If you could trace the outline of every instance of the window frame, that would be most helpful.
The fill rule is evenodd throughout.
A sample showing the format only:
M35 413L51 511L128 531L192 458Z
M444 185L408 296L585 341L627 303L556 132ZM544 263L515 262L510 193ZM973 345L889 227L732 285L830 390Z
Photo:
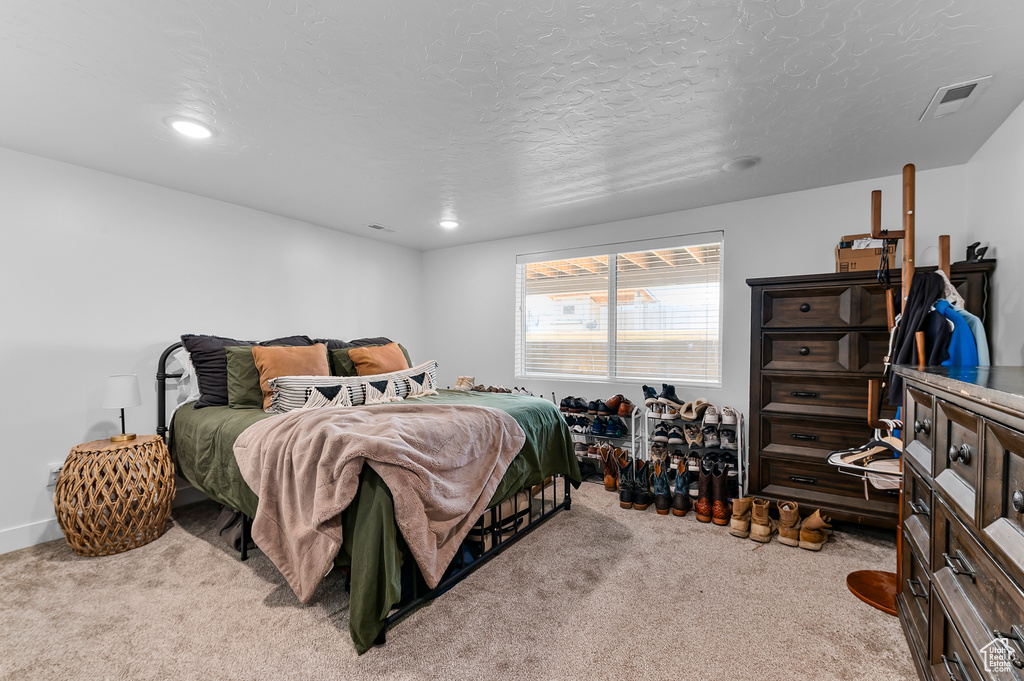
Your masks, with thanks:
M725 315L724 302L726 248L724 231L716 230L688 234L522 254L516 256L515 292L514 375L516 379L531 380L560 380L589 383L637 385L661 381L666 377L652 376L645 378L622 377L616 376L618 336L618 305L609 304L607 314L607 357L606 376L529 373L522 370L525 363L526 325L526 265L551 261L598 256L608 256L608 301L617 300L617 261L619 255L638 251L676 249L700 245L719 244L718 309L718 375L715 381L699 381L672 379L675 385L699 388L718 389L723 388L724 372L724 347L723 328Z

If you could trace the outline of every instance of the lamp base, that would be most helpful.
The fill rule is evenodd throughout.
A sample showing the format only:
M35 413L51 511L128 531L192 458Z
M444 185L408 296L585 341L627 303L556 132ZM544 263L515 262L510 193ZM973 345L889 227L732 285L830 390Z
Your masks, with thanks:
M128 434L123 434L115 435L110 437L110 441L115 443L120 442L124 442L134 440L137 436L133 433Z

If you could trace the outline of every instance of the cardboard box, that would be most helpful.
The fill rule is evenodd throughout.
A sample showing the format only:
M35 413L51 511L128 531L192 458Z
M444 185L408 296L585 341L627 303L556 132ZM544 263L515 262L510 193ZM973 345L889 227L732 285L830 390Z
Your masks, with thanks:
M837 246L835 250L836 268L836 273L852 273L877 271L881 259L883 248L866 248L862 249L844 248ZM892 270L894 261L894 252L890 251L888 259L888 268Z

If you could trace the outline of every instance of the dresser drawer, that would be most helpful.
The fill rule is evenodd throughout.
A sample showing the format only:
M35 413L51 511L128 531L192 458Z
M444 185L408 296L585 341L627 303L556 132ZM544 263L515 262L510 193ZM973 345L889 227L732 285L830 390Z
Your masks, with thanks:
M885 291L879 286L825 286L816 288L778 289L764 291L762 301L762 326L766 328L796 328L870 326L886 326L886 314Z
M967 645L958 633L940 599L934 596L931 600L929 667L930 665L931 678L952 681L981 681L985 678L974 664Z
M904 460L904 475L903 514L904 531L918 552L926 568L931 569L930 559L931 551L932 490L915 469L913 465L909 465Z
M1024 502L1024 433L986 420L984 434L984 484L981 515L982 541L1001 561L1007 572L1020 583L1024 584Z
M884 333L861 332L812 332L802 333L764 332L762 336L762 369L772 371L841 372L858 372L881 373L885 356L888 350L888 335Z
M971 521L975 520L980 474L983 459L980 446L981 417L954 404L938 399L935 406L936 428L933 461L933 472L935 487L942 489L948 496Z
M816 416L842 417L863 420L867 407L867 380L858 376L831 376L766 374L762 374L761 392L762 410L767 411ZM883 417L894 417L895 410L887 407L883 412Z
M999 567L988 553L942 501L936 501L932 564L934 569L932 584L941 597L959 632L979 667L985 666L982 650L992 641L995 631L1011 633L1013 626L1024 631L1024 594ZM1005 674L992 674L991 678L1021 679L1021 671L1015 669ZM1014 654L1024 656L1024 649L1018 647Z
M916 645L921 652L927 655L928 649L928 621L930 610L930 573L923 559L912 546L905 531L901 538L903 543L901 552L902 568L902 581L900 592L906 605L907 620Z
M758 460L759 483L764 494L780 499L794 499L812 506L820 505L841 507L853 514L874 511L881 515L888 514L895 516L898 512L898 490L877 490L869 485L870 501L865 498L864 479L841 473L833 466L823 462L796 461L761 455Z
M910 387L905 390L904 406L905 412L903 420L906 425L903 438L905 452L927 475L930 479L932 475L932 455L934 448L934 398L930 395Z
M808 457L823 463L831 451L854 448L867 443L873 435L872 429L863 421L852 421L830 420L761 413L759 436L760 440L758 444L761 451L771 454L799 457Z

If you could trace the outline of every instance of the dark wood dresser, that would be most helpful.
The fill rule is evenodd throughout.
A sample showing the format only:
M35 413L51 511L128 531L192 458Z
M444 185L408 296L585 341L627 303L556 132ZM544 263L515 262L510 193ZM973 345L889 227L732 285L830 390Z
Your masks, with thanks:
M867 380L881 377L889 340L884 291L873 272L857 274L827 274L746 280L752 291L750 394L750 430L749 493L770 500L796 500L805 514L817 509L837 520L895 528L898 522L899 494L871 489L866 500L863 480L840 473L826 463L828 452L863 445L873 434L867 423ZM967 302L966 308L984 320L988 317L988 282L995 263L954 264L950 278ZM900 271L891 270L892 286L899 289ZM889 408L882 415L895 415ZM917 271L934 271L934 267Z
M904 432L904 502L901 534L902 577L896 599L899 616L922 680L1024 679L1024 488L1024 367L930 367L920 370L898 366L897 372L904 377L908 427Z

